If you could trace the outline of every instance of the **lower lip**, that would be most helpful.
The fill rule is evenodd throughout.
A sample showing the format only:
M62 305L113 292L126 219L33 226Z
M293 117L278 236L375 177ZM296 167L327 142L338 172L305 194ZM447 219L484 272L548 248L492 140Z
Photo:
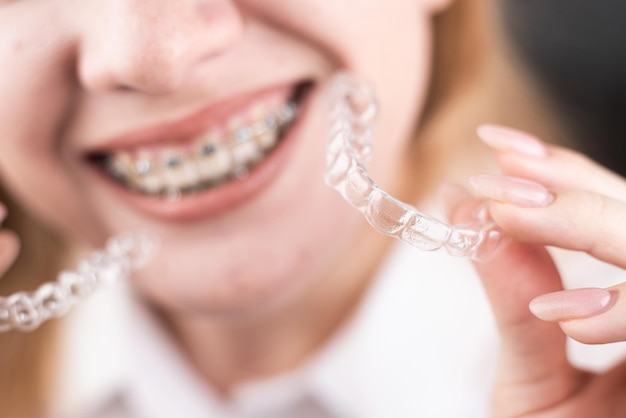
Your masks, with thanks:
M232 181L211 189L193 194L185 195L176 200L171 200L133 193L118 184L99 170L94 170L99 178L117 195L145 214L160 219L172 221L192 221L217 216L249 201L269 186L280 174L294 149L315 91L312 87L307 93L300 105L298 116L274 150L259 164L252 169L246 178Z

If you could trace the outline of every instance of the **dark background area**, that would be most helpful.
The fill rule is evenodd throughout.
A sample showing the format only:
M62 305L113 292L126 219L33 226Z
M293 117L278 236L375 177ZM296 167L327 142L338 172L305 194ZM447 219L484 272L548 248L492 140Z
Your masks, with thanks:
M498 0L504 26L511 44L536 78L564 123L572 140L587 154L617 172L626 175L626 0Z

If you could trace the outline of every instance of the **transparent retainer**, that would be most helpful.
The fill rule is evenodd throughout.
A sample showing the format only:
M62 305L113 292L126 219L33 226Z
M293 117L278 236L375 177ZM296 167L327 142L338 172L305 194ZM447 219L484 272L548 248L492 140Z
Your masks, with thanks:
M35 291L15 293L7 297L0 297L0 333L12 330L31 331L37 328L45 321L49 319L62 316L68 312L73 305L91 295L99 289L127 279L133 271L142 267L150 260L155 250L156 240L152 237L136 234L126 234L109 239L104 249L94 251L81 260L76 269L61 272L55 282L47 282L38 287Z
M374 124L378 111L377 103L372 90L368 85L360 83L351 76L345 73L336 75L330 90L330 126L325 183L339 192L349 204L363 214L368 222L379 232L396 238L422 250L434 251L443 248L451 255L483 260L490 257L500 242L502 234L498 227L490 220L485 205L475 213L475 219L460 225L451 225L422 213L412 206L400 201L381 189L372 179L366 169L372 154L372 139Z

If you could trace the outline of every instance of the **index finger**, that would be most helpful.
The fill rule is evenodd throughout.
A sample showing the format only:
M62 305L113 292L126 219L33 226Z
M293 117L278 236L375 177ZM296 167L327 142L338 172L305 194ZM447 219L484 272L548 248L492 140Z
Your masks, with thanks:
M499 364L493 401L495 410L504 411L511 416L520 416L530 410L539 410L562 400L578 388L584 376L568 363L566 352L566 339L557 324L544 322L532 315L528 308L529 302L539 295L562 289L560 277L551 257L543 246L509 240L504 241L490 260L474 263L492 308L501 339ZM470 218L480 202L470 197L455 199L455 207L448 209L451 220L456 223L463 222Z
M626 245L626 203L594 192L575 190L562 190L551 192L541 185L528 180L502 176L479 176L473 178L472 182L479 192L492 200L489 205L490 213L496 223L514 239L525 242L544 245L549 245L572 250L584 251L601 260L626 268L626 255L623 250Z

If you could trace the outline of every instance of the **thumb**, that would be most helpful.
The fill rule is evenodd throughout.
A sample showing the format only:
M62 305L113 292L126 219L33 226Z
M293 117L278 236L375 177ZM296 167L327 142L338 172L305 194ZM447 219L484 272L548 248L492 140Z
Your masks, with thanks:
M501 338L500 358L493 404L496 411L505 411L512 416L518 416L530 410L542 410L567 398L581 386L583 375L569 364L566 352L566 337L556 324L539 320L528 310L529 302L539 295L561 289L560 276L547 250L542 246L517 242L510 240L488 261L474 263L492 307Z
M582 374L570 366L566 353L566 338L557 324L540 320L531 313L528 308L530 301L540 295L562 290L560 276L550 255L543 246L506 239L488 261L474 263L492 308L501 339L500 359L493 398L493 410L513 416L521 415L530 410L542 410L563 400L579 388L582 381ZM460 196L448 208L449 217L453 223L462 223L471 218L480 202L468 195Z

